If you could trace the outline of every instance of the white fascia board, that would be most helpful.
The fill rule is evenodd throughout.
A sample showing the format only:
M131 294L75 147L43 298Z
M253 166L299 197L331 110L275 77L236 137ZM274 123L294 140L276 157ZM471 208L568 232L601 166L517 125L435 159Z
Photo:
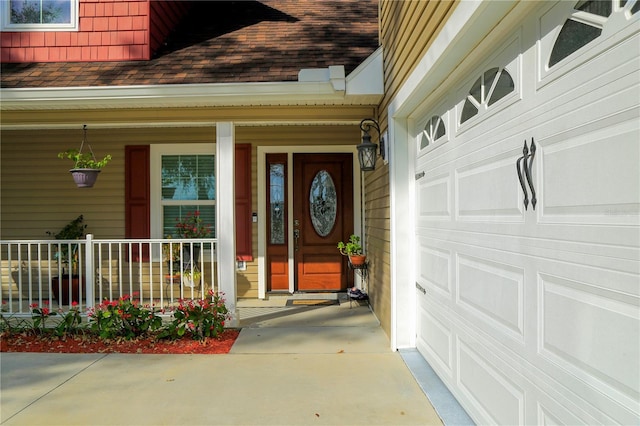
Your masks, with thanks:
M350 97L345 95L345 91L336 91L331 81L323 82L232 83L214 84L170 85L99 87L33 88L8 88L0 89L0 110L41 109L113 108L175 107L198 106L229 106L327 104L370 105L372 101L369 96L363 95Z
M303 69L298 72L298 82L330 82L336 91L344 92L345 88L345 72L343 64L338 66L330 66L326 68L321 68Z
M381 46L346 77L346 95L379 95L379 100L381 100L384 93L383 55L383 50Z

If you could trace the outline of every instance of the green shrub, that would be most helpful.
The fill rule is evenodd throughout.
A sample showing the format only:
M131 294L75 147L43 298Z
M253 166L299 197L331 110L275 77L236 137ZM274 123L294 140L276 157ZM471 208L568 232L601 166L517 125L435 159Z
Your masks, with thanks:
M180 299L178 306L173 309L173 314L174 320L161 331L158 336L160 338L166 338L177 339L189 334L195 339L203 340L208 337L215 337L224 331L224 326L225 322L229 317L224 299L220 293L209 290L207 297L199 300L188 300Z
M114 301L105 300L97 306L88 310L90 329L102 339L111 339L121 337L127 339L132 339L150 331L158 330L162 324L162 318L157 315L155 310L148 306L141 306L137 300L133 299L127 294Z

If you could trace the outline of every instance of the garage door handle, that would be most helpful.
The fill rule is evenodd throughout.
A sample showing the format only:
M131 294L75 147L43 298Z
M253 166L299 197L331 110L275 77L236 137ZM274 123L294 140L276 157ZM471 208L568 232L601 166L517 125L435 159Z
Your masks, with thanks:
M522 161L525 165L526 170L526 159L529 152L525 139L523 150L523 156L519 157L516 162L516 166L519 180L524 196L524 201L525 210L527 210L529 202L528 196L528 192L526 188L523 175L521 165Z
M531 175L531 171L535 155L536 149L533 138L532 139L528 155L525 155L524 164L524 169L528 185L531 191L531 203L534 211L536 206L537 201L535 189L533 184L533 180ZM526 147L526 139L525 141L525 149Z
M416 282L415 284L416 288L417 289L425 295L426 295L426 289L422 287L419 283Z

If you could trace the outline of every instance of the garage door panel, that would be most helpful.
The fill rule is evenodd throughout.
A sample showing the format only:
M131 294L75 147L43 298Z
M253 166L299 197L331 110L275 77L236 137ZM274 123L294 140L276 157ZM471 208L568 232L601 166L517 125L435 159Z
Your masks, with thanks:
M474 312L481 321L489 322L503 333L521 342L524 340L524 268L483 258L465 255L458 255L456 265L456 301L461 310Z
M457 343L458 351L459 373L458 381L462 390L473 403L477 410L483 414L484 421L494 424L515 425L524 424L524 402L525 394L524 390L510 379L505 373L506 371L494 367L479 353L472 349L478 345L474 342L468 344L462 339Z
M517 175L515 162L518 157L518 151L512 150L499 156L489 158L475 164L458 169L456 173L456 196L457 220L519 222L524 222L524 212L522 190Z
M540 355L554 363L568 372L597 387L607 389L613 398L620 401L623 395L629 404L640 397L640 374L638 360L640 356L640 307L637 299L632 296L623 297L608 290L552 275L539 274L541 325L539 329Z
M417 220L451 220L451 204L450 200L451 188L450 181L451 183L450 173L436 176L425 176L419 179L416 185L419 196L420 203L417 207Z
M535 424L542 425L548 425L552 426L559 425L577 425L582 424L613 423L612 418L607 422L598 421L592 417L585 421L586 414L582 413L583 417L581 418L576 416L573 412L568 409L567 404L574 410L578 410L576 407L572 406L565 402L549 398L545 395L540 395L540 400L535 402L535 407L536 419Z
M419 241L419 249L421 261L417 264L418 269L417 274L419 283L424 286L432 288L437 291L443 296L447 298L451 298L451 279L450 274L451 252L448 250L427 245L425 241L418 237Z
M542 164L543 170L543 212L539 220L543 223L637 224L640 219L640 152L640 133L636 123L626 122L613 126L609 126L606 131L596 131L586 134L576 130L573 135L565 135L566 139L544 147Z
M457 227L441 225L419 229L420 235L432 240L429 244L434 247L439 247L447 242L464 244L482 249L494 249L509 253L522 253L523 255L556 259L569 263L613 270L637 275L640 268L640 233L635 226L602 226L578 225L570 226L554 224L522 227L518 225L505 225L490 223L479 224L469 223L460 223ZM517 233L519 229L524 229L524 232ZM625 244L619 244L621 240Z
M448 318L448 308L431 299L427 295L422 309L430 318L437 318L438 326L452 336L454 347L453 370L444 369L440 359L434 356L434 351L419 340L418 348L440 376L451 388L458 399L465 402L465 407L480 424L497 424L499 418L513 418L513 407L520 404L518 395L522 394L529 411L526 415L526 423L545 424L535 421L541 418L554 418L561 421L554 424L634 424L638 414L634 410L635 403L627 396L617 391L603 393L601 387L566 369L555 359L540 355L535 346L508 345L511 350L505 351L502 344L476 322ZM511 415L502 413L503 406L494 407L497 403L485 400L485 394L489 392L501 395L502 404L512 404L507 410ZM582 399L577 399L566 389L580 389L578 394ZM504 420L504 424L521 424L525 423ZM612 419L606 413L617 413ZM438 340L430 336L423 338Z
M435 365L439 372L449 379L453 377L454 354L452 330L444 323L431 314L431 310L427 306L424 299L418 308L418 315L421 325L417 332L417 345L420 351L429 355L430 361Z

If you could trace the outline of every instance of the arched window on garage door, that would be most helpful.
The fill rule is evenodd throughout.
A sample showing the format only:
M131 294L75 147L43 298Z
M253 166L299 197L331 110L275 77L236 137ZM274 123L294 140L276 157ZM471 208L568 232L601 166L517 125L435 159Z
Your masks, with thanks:
M604 27L612 13L623 13L629 16L640 12L640 1L634 2L630 0L581 0L576 3L570 16L565 22L557 37L550 55L548 63L549 68L561 61L591 42L601 35Z
M460 121L460 125L478 114L480 110L486 110L496 102L515 90L515 87L513 79L506 69L496 67L486 71L475 81L470 90L463 106Z
M446 135L446 130L444 122L442 117L436 115L431 118L425 125L423 131L421 132L419 150L421 150L433 145L439 139Z

